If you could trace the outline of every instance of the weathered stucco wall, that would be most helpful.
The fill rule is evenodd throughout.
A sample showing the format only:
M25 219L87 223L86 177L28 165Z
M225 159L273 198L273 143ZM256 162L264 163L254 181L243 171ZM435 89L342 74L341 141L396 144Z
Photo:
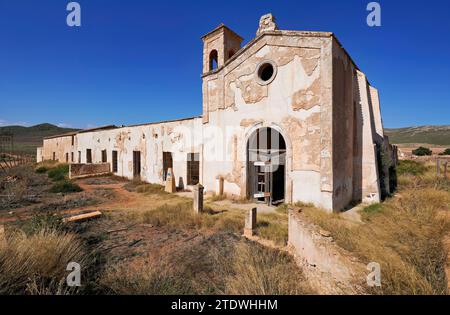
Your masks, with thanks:
M341 209L348 205L353 199L354 195L354 186L358 186L358 182L354 182L353 174L354 176L355 159L359 158L354 152L354 148L357 140L355 130L355 111L356 103L354 99L354 81L355 67L349 56L335 39L333 39L333 138L333 207L337 209Z
M69 176L71 179L97 175L106 174L110 173L111 169L110 164L108 163L85 164L81 164L73 163L69 165Z
M43 147L42 154L43 160L53 160L53 153L55 153L55 160L61 162L61 163L70 162L71 158L71 153L73 149L72 142L72 136L63 136L61 137L57 137L45 139L43 141ZM69 161L66 161L66 154L68 154Z
M225 192L242 196L246 196L246 151L247 141L252 132L261 127L272 127L282 134L287 144L287 174L286 200L311 202L331 209L332 178L331 145L331 36L312 33L302 34L278 31L265 33L252 45L218 72L204 76L203 81L204 108L207 108L208 122L204 130L212 129L225 136L225 158L218 156L217 161L205 161L209 176L204 178L206 187L217 187L217 179L220 175L225 178ZM276 76L270 84L264 85L259 84L256 75L258 67L263 61L272 61L276 66ZM205 141L205 151L219 153L218 144L222 145L223 141Z
M86 153L87 149L92 149L92 163L102 163L102 151L106 149L107 155L107 162L112 164L112 151L118 151L118 167L116 175L131 179L134 177L133 172L133 151L141 151L141 179L153 183L163 184L163 152L172 152L174 173L177 179L177 186L185 186L187 182L186 169L187 153L201 153L202 126L201 118L194 118L184 120L135 126L125 127L109 130L83 133L77 134L77 146L76 150L81 153L81 163L87 163L86 158Z

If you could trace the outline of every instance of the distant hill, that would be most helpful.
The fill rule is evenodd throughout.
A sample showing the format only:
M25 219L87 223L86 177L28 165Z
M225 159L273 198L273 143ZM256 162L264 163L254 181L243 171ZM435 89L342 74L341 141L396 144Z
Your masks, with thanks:
M45 123L30 127L18 126L8 126L0 127L0 134L7 133L12 133L14 141L14 151L18 153L23 153L35 155L37 147L42 146L42 141L44 137L45 137L76 131L79 129L61 128L51 124Z
M446 145L450 146L450 125L445 126L426 126L412 127L392 129L385 129L385 133L389 136L390 142L394 144L416 143L425 144L442 145Z

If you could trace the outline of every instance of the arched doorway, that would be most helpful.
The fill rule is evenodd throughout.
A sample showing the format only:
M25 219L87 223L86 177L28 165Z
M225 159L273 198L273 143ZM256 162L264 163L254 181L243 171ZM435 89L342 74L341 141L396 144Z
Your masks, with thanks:
M273 128L267 127L263 127L258 129L251 134L248 140L247 147L247 194L249 198L261 202L265 202L269 204L278 204L285 201L285 188L286 154L286 143L283 137L278 131Z

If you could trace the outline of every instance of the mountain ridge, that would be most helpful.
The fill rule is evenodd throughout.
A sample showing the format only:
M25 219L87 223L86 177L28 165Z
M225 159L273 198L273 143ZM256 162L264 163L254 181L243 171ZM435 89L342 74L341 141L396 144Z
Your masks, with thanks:
M42 146L43 138L80 130L80 129L58 127L58 126L48 123L43 123L32 126L27 127L18 125L2 126L0 128L0 134L12 134L14 143L14 152L35 155L36 153L36 148Z

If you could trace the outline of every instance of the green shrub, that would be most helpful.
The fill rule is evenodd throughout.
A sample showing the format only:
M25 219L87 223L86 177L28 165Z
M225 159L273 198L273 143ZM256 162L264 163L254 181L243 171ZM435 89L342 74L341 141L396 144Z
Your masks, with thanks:
M43 166L41 167L39 167L34 171L39 174L43 174L47 172L48 170L48 168Z
M432 151L429 149L424 147L420 147L412 151L412 154L418 156L430 156L432 155Z
M427 168L424 164L416 161L406 160L402 160L404 161L399 161L399 164L397 168L397 172L399 176L402 175L407 175L407 174L416 176L421 175L422 175L426 172Z
M440 155L450 155L450 148L447 148L446 150L439 154Z
M21 230L25 232L28 235L32 235L38 233L42 230L60 230L62 224L62 220L61 216L49 213L44 213L46 214L41 214L35 215L29 220L25 221L25 223L21 226Z
M63 165L58 165L58 166L49 170L48 173L49 178L50 178L54 181L60 181L65 179L67 174L69 173L69 165L65 164L61 164Z
M66 193L81 192L82 190L82 188L76 184L70 181L64 180L63 181L59 181L59 182L54 184L52 188L51 187L50 192L55 193Z

